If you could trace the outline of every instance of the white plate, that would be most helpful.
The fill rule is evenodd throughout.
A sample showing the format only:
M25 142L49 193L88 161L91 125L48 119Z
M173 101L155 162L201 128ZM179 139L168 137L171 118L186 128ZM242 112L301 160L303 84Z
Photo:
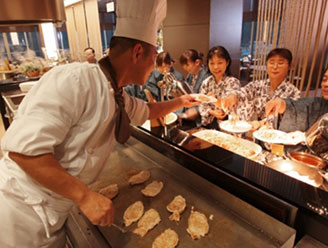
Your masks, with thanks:
M177 119L178 118L176 114L174 113L168 113L170 114L166 115L165 119L164 117L166 125L169 125L175 122Z
M263 127L253 133L254 138L264 142L276 144L290 144L292 141L288 134L285 132L279 130L271 129L270 129L266 127Z
M261 153L262 149L259 145L247 140L240 138L232 136L232 135L215 130L202 130L197 132L192 134L192 135L204 140L208 142L223 148L240 155L251 159L254 158Z
M203 94L192 94L190 95L194 97L196 101L198 101L202 103L212 103L217 102L217 100L214 96L210 96Z
M252 125L245 121L237 121L228 120L224 121L221 121L219 125L221 129L227 132L234 133L242 133L247 132L252 129Z
M288 135L290 139L289 143L285 143L285 144L290 145L296 145L303 142L304 144L306 141L305 133L300 131L296 131L288 133Z

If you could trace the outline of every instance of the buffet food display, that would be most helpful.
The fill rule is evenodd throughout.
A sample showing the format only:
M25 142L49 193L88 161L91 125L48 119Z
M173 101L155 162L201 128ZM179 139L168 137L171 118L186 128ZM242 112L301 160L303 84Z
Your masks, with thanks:
M240 138L215 130L202 130L192 134L195 136L208 142L223 148L240 155L244 157L252 159L259 155L262 150L262 149L259 145L247 140Z

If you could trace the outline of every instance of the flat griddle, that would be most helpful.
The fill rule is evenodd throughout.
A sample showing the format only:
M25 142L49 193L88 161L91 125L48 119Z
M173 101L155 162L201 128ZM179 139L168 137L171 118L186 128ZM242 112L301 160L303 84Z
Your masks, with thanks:
M113 183L117 183L120 191L117 197L113 199L115 210L115 223L126 230L125 234L117 228L113 227L97 227L109 244L114 248L126 247L127 248L150 247L154 239L167 228L171 228L177 232L180 240L178 247L251 247L293 247L295 236L295 230L280 222L209 182L188 170L142 143L133 141L125 145L117 145L112 153L109 164L104 170L99 180L91 187L96 190ZM146 210L153 208L157 210L161 217L161 222L143 238L131 232L137 227L137 222L128 227L123 225L123 214L127 207L138 200L142 201ZM203 213L208 217L213 214L213 220L208 219L210 230L208 234L199 240L193 240L186 231L188 219L192 207L196 210ZM186 210L182 213L180 222L176 223L169 220L170 213L166 210L166 206L179 194L185 198L187 203ZM152 198L143 196L140 191L153 180L163 181L164 187L160 194ZM149 169L152 177L144 184L132 186L128 185L128 178L143 169Z

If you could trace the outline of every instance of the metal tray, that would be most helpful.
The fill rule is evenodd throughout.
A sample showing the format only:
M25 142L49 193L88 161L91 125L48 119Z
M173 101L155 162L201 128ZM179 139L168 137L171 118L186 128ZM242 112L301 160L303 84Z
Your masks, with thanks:
M186 169L140 142L130 139L130 145L117 145L111 155L110 165L106 167L101 177L93 186L95 190L113 183L118 183L120 191L119 195L113 200L115 207L115 223L128 231L124 233L115 227L98 227L98 229L112 247L139 248L150 247L154 239L167 228L171 228L179 234L179 247L288 247L293 247L295 236L295 230L271 217ZM123 214L126 208L137 200L141 200L145 207L145 211L151 208L157 209L161 217L161 222L143 238L132 233L138 224L133 224L127 228L123 225ZM209 220L210 230L208 234L199 240L193 240L186 231L188 218L192 207L208 216L213 215L213 220ZM182 213L180 222L176 224L168 219L170 214L166 209L166 205L179 193L186 199L187 209ZM161 180L165 184L162 192L154 198L149 198L142 195L140 191L153 180ZM130 186L128 182L129 177L142 169L149 169L152 177L142 185Z

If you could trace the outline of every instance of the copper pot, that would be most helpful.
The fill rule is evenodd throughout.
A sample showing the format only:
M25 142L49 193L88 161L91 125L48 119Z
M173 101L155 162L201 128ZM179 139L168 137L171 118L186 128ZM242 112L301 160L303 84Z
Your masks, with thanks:
M289 157L293 160L314 168L323 169L325 166L326 168L326 162L322 159L314 155L304 152L291 152L289 155Z

